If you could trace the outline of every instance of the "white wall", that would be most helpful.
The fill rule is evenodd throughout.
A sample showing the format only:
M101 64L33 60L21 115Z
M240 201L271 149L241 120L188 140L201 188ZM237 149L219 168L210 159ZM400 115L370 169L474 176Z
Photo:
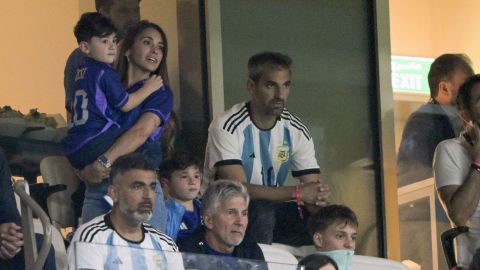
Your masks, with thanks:
M0 78L0 106L9 105L25 113L31 108L37 108L42 112L51 114L60 113L65 116L64 101L63 72L66 60L71 51L77 46L73 33L73 28L82 12L95 11L94 0L67 1L63 0L53 0L35 1L19 0L10 2L2 8L0 19L0 31L1 35L0 50L1 67ZM162 26L166 32L170 46L168 64L171 86L175 96L179 95L177 18L176 1L150 0L142 0L141 5L142 19L147 19ZM174 108L178 108L179 101L176 97Z

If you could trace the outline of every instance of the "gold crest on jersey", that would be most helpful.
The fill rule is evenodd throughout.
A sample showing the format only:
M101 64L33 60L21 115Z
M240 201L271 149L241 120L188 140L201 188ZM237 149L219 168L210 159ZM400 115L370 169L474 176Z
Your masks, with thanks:
M280 145L282 146L278 146L277 145L275 155L277 163L278 162L283 162L281 163L288 161L289 157L289 146L287 145Z

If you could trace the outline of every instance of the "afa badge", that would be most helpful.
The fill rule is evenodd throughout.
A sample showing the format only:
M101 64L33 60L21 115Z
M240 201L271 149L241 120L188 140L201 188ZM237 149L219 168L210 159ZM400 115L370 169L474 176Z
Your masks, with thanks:
M283 162L281 163L288 161L289 157L289 146L287 145L281 145L283 146L278 146L276 147L276 151L275 155L277 163L278 162Z

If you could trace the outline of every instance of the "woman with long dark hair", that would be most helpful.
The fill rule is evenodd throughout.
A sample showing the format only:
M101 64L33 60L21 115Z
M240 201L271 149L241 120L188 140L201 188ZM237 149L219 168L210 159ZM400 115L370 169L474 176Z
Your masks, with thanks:
M159 25L146 21L142 21L128 28L126 35L121 45L117 66L122 82L129 93L133 93L143 86L145 80L153 74L161 75L164 85L152 94L138 107L128 113L123 124L125 131L102 156L111 164L122 155L136 151L144 154L158 167L162 159L161 137L163 133L164 124L168 121L172 110L173 102L173 95L168 85L168 77L166 63L168 45L165 33ZM82 221L85 222L99 215L106 213L109 209L101 195L106 195L106 184L104 180L99 186L89 190L88 185L85 195L85 200L83 206ZM156 206L154 209L153 216L149 223L156 228L163 231L166 224L166 213L162 191L158 183ZM87 177L100 178L107 176L109 170L101 166L97 161L86 167L83 172Z

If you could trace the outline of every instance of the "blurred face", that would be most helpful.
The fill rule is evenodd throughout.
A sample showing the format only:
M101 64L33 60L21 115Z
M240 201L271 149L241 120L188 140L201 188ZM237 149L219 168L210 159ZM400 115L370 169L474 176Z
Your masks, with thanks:
M221 205L220 205L215 214L211 216L205 215L204 218L204 223L207 229L205 236L209 246L217 251L225 253L229 253L233 252L234 247L240 244L243 240L248 221L248 207L247 203L243 197L239 196L230 199Z
M249 79L247 85L251 98L251 106L253 106L254 111L266 116L278 117L282 112L289 94L291 81L290 80L290 71L287 69L266 68L263 74L257 82L255 82Z
M129 26L140 21L140 9L138 0L114 0L112 6L108 12L101 12L106 16L110 18L119 32L119 35L122 37L128 27Z
M336 270L336 269L332 264L328 264L324 266L320 268L318 269L320 270Z
M141 71L149 74L155 71L159 66L163 58L163 50L164 42L159 32L153 28L148 28L137 35L131 48L127 51L127 55L129 59L130 63L130 67Z
M350 250L354 251L355 249L357 234L357 228L345 223L341 223L337 224L333 224L327 227L323 233L317 232L315 233L313 238L316 248L321 251L344 250Z
M133 169L115 177L121 177L111 188L109 194L111 196L114 203L114 208L118 207L120 213L124 216L125 220L132 221L137 224L148 221L152 216L154 204L156 197L155 189L157 184L156 176L155 172L143 170Z
M194 199L198 195L200 188L201 178L201 174L197 166L190 166L186 168L187 169L174 171L171 176L171 179L168 181L169 185L169 194L176 199L182 201L190 201Z
M451 86L452 99L451 102L452 105L455 105L457 96L458 95L458 91L460 87L469 77L473 75L473 74L468 73L458 68L452 79L450 82Z
M475 123L480 124L480 83L476 83L473 87L471 94L469 115L472 121L477 122Z
M105 37L99 37L93 36L89 42L81 42L80 47L82 51L95 60L109 64L113 63L115 59L117 51L117 40L116 35L117 34L113 33Z

